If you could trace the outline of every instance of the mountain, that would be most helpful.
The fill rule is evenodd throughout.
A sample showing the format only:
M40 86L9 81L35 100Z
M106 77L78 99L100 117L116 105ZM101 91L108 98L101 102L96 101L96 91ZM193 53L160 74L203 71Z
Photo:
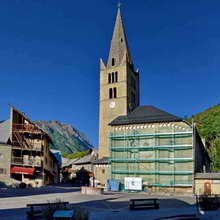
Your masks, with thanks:
M204 111L194 115L188 120L191 122L195 122L201 137L205 139L206 146L210 156L212 160L212 171L220 171L220 104L218 104Z
M48 121L36 121L35 123L41 128L46 131L52 140L53 144L50 144L50 148L53 149L59 150L62 152L70 154L73 153L78 152L82 152L93 148L92 144L89 141L84 134L79 131L70 125L68 124L64 124L58 121L52 120Z

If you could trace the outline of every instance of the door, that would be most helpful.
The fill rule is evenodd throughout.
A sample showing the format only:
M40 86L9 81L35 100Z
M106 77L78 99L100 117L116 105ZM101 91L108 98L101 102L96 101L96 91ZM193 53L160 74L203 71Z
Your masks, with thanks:
M207 195L211 195L211 183L209 182L205 182L204 185L204 194Z

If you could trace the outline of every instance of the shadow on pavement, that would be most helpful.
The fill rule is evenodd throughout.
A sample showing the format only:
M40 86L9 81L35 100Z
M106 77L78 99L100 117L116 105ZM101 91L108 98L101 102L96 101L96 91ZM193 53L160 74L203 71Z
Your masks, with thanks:
M26 211L29 209L23 208L18 208L14 209L5 209L1 210L0 208L0 219L3 220L24 220L28 219L26 217Z
M78 187L73 187L70 185L48 185L50 186L46 186L38 188L30 188L22 189L18 188L0 189L0 198L4 198L29 196L35 195L48 194L62 193L75 192L80 191L80 188Z
M87 209L91 214L91 220L95 219L96 220L104 220L115 219L119 220L123 219L130 220L141 220L143 219L154 220L157 218L175 215L197 214L196 209L195 203L184 201L183 199L173 198L164 198L160 199L160 210L142 210L130 211L128 208L130 198L125 197L121 197L120 193L118 198L113 197L111 198L105 198L103 197L98 200L87 201L83 202L77 202L75 203L71 202L70 207L79 207ZM0 209L0 220L6 220L10 219L15 220L22 220L27 219L26 214L27 208L17 208L13 209ZM201 220L215 220L217 215L216 213L212 212L206 212L203 216L199 216ZM136 195L132 195L133 199Z

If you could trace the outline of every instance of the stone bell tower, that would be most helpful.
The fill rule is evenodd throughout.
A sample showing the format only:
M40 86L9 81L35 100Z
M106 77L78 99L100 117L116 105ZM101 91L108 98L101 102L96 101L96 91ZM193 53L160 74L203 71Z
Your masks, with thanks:
M107 63L106 65L102 59L100 59L100 87L99 110L99 158L105 157L109 157L108 135L109 135L109 124L112 120L121 115L126 115L139 105L139 72L135 71L128 45L128 43L123 24L122 20L120 7L118 7L117 15L112 39Z

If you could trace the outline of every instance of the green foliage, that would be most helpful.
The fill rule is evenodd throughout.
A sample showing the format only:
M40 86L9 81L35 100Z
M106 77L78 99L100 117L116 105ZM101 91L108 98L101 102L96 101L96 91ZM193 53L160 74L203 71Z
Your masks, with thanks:
M220 171L220 104L219 104L200 113L192 116L189 120L191 122L195 122L199 132L202 138L205 138L207 148L209 152L210 157L212 161L212 171Z
M211 152L213 161L212 166L212 170L215 172L220 171L220 138L214 140L214 145L213 143L214 147L213 150Z
M88 150L86 151L73 153L71 154L65 153L65 152L61 154L62 156L62 157L70 159L73 159L83 157L89 154L90 152L90 150Z
M51 202L48 202L49 204L47 208L43 210L43 215L46 220L54 220L53 215L56 210L74 210L75 216L74 216L76 220L88 220L89 218L89 212L87 210L80 207L76 207L76 206L73 207L69 206L67 207L63 204L61 199L56 199L56 200L50 203Z
M74 207L75 215L75 219L78 220L88 220L89 218L89 214L88 210L85 209L80 207Z

